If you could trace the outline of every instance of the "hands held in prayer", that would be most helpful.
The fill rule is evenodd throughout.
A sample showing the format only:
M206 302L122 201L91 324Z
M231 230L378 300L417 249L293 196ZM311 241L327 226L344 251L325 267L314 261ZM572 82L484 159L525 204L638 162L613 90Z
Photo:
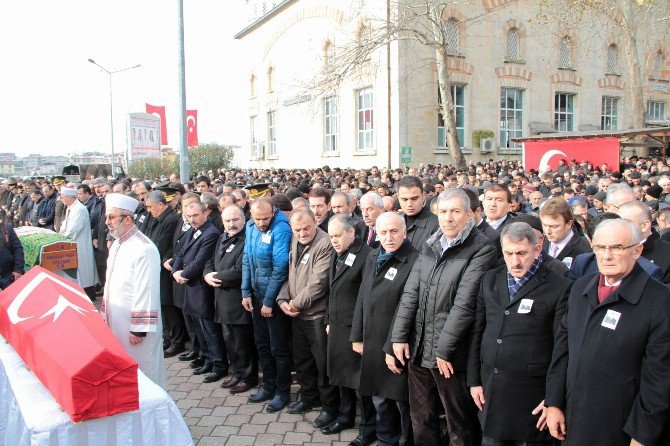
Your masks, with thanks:
M552 436L557 439L561 441L565 439L565 435L567 434L565 417L563 411L556 407L548 407L546 410L546 423ZM631 445L633 444L631 441Z
M393 351L395 356L402 365L405 366L405 360L410 358L410 351L408 343L393 343Z
M475 404L481 412L482 410L483 412L483 405L486 403L484 395L484 390L482 386L476 386L470 388L470 392Z
M251 297L243 297L242 300L242 305L246 311L251 312L253 311L253 306Z
M386 354L385 357L386 364L390 371L395 374L400 374L402 373L402 369L396 366L396 358L392 355Z
M174 271L173 276L176 282L180 284L184 284L188 283L189 279L184 278L181 276L182 270L175 272Z
M272 307L270 307L263 305L261 309L261 315L264 317L268 318L273 316L273 312Z
M217 273L215 272L211 272L207 274L204 277L205 282L211 286L216 288L221 287L221 280L215 278L215 277Z
M449 378L454 374L454 370L452 364L449 362L438 357L436 358L438 367L440 374L444 376L445 378Z
M300 314L300 310L296 309L295 307L291 301L287 302L281 302L283 303L279 306L285 314L291 317L296 317Z
M547 420L546 422L547 414L547 409L544 404L544 399L538 405L532 412L533 415L541 414L536 425L537 429L541 431L547 429Z
M168 270L171 271L172 271L172 267L170 263L172 260L172 258L170 258L163 263L163 267Z
M363 342L353 342L352 345L352 349L357 353L361 355L363 354L364 348Z
M143 337L136 336L132 334L130 334L129 337L129 341L132 345L136 345L142 343L144 339Z

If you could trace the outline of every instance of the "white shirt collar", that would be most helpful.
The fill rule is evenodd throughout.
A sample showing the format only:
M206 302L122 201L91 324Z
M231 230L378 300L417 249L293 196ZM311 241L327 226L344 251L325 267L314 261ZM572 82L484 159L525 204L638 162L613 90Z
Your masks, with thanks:
M487 223L492 227L497 230L500 225L506 220L507 216L507 214L500 219L498 220L488 220L487 218Z

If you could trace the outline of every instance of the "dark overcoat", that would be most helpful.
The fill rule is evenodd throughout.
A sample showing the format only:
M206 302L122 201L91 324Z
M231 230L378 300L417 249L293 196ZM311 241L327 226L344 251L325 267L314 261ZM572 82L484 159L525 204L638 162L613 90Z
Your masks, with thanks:
M361 362L361 372L359 388L362 395L383 397L398 401L408 401L407 368L399 375L392 373L388 368L385 361L386 352L391 348L390 332L398 304L411 269L419 253L409 242L405 242L381 268L380 273L376 273L375 262L382 248L371 251L367 257L352 323L351 342L363 342L364 350Z
M186 223L184 223L182 218L182 224L177 226L173 235L173 247L172 251L173 255L180 252L180 251L187 239L186 235L191 227ZM186 285L179 284L173 281L172 285L173 297L173 305L183 309ZM172 258L174 261L173 256L162 258L163 263Z
M553 352L554 335L565 312L571 281L548 270L542 265L511 301L507 281L507 267L503 266L489 271L484 275L477 298L476 317L471 344L467 372L468 386L483 386L486 402L479 416L484 435L497 439L523 441L541 441L550 439L548 432L536 429L537 417L531 413L544 398L546 376ZM533 301L529 311L525 313L529 301Z
M412 217L404 216L407 224L407 239L419 252L422 248L424 243L439 227L437 216L431 212L429 206L425 205L422 209L416 216Z
M356 238L344 257L345 261L336 271L336 264L338 255L335 251L331 255L329 273L330 293L326 317L326 322L329 326L328 341L328 370L329 382L334 385L355 389L359 388L361 356L354 352L350 340L354 311L367 257L371 248ZM347 261L352 257L352 262Z
M151 218L145 234L157 247L161 259L172 258L174 254L173 249L173 239L175 232L181 225L182 220L180 216L174 212L170 206L167 206L165 210L156 218ZM161 266L160 285L161 305L173 305L173 292L172 285L174 282L170 271Z

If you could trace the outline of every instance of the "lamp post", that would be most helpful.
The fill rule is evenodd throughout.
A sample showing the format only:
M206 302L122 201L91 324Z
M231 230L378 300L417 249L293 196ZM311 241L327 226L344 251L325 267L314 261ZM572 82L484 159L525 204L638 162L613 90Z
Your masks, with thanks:
M116 178L115 163L114 140L113 112L112 85L112 75L120 72L129 70L137 68L141 66L140 64L112 71L111 71L100 65L92 59L90 57L87 61L97 66L108 74L109 80L110 123L111 154L112 156L111 163L112 175Z

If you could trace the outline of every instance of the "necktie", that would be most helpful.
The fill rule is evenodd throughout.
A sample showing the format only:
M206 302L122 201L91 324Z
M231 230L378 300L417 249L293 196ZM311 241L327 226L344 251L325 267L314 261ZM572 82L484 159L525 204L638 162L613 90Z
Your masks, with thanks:
M372 244L375 239L375 231L373 227L370 227L367 243L368 246Z
M558 253L558 245L554 243L551 243L550 248L550 253L549 253L552 257L556 257L556 256Z

